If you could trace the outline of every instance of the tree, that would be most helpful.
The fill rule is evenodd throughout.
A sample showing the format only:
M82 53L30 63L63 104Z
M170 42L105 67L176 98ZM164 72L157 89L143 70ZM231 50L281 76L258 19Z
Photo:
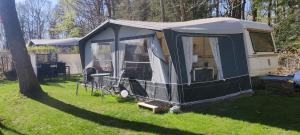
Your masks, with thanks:
M36 97L34 96L39 96L43 93L38 81L34 73L29 56L27 50L25 46L25 41L23 37L16 10L15 5L15 1L13 0L2 0L0 3L0 16L1 16L5 32L6 40L7 43L9 47L17 74L19 83L20 92L25 95Z
M216 9L216 17L219 17L220 15L220 1L218 0L215 1Z
M76 18L77 16L76 12L73 8L69 3L71 3L74 1L72 0L60 0L58 6L54 8L54 12L52 16L53 21L50 21L50 26L51 28L49 33L53 35L50 36L57 36L61 38L78 37L83 36L82 32L81 34L81 29L79 26L78 22L76 22Z
M253 0L252 3L252 21L257 21L258 7L258 2L259 4L258 0Z
M148 20L150 12L149 11L151 10L150 5L149 3L151 2L148 0L138 0L134 2L132 6L133 6L133 9L137 9L132 11L132 16L133 20L137 20L144 21Z
M164 6L165 8L164 4L164 0L160 0L161 16L161 21L164 22L166 21L165 16L165 10Z
M172 0L170 1L173 8L174 15L178 18L177 21L185 21L195 19L203 18L207 18L212 16L213 7L215 7L215 2L212 0Z
M283 49L289 47L293 47L300 48L300 19L299 21L300 15L300 11L299 7L300 5L300 1L296 0L278 0L275 4L276 8L275 6L276 11L275 12L276 24L274 24L275 28L275 39L277 47Z
M267 12L268 16L268 25L271 25L272 17L272 0L268 0L268 14Z
M245 4L241 1L243 0L227 0L226 3L227 1L226 6L227 4L225 14L226 16L235 18L240 19L242 18L242 13L244 13L243 4Z
M62 16L69 14L69 18L71 15L73 19L68 18L73 21L73 26L76 26L75 30L81 29L80 30L79 36L83 36L91 31L103 22L106 18L105 12L106 8L105 5L109 3L109 2L106 3L102 0L59 0L58 5L60 9L58 12L59 14L57 15ZM115 7L111 5L111 14L114 15L115 13L114 14ZM115 1L112 2L115 3Z
M26 40L34 39L39 38L37 39L45 38L47 34L49 28L48 28L50 20L51 4L52 3L48 0L26 0L23 2L21 2L16 5L17 10L20 23L25 39Z

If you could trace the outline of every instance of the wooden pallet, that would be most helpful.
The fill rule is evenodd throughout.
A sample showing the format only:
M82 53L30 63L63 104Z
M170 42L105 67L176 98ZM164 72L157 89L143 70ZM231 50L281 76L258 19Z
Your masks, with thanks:
M143 108L149 109L152 110L153 113L157 113L164 112L168 110L169 110L170 106L168 104L157 101L150 101L148 102L140 102L138 103L138 107Z

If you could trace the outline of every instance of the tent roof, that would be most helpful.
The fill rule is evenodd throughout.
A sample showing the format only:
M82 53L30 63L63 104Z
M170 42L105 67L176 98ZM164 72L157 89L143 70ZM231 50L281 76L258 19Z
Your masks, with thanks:
M77 45L79 44L79 40L82 38L67 38L65 39L33 39L29 41L28 45L31 46L40 46L44 45L59 46L72 46Z
M266 24L262 23L241 20L233 18L219 17L218 18L214 18L200 19L182 22L154 22L142 21L120 20L114 20L110 19L104 22L84 37L83 36L83 40L85 40L102 30L104 29L111 24L116 25L132 27L139 28L161 31L165 29L171 29L180 32L198 33L219 34L231 34L242 33L244 28L259 29L271 31L272 29L271 27Z

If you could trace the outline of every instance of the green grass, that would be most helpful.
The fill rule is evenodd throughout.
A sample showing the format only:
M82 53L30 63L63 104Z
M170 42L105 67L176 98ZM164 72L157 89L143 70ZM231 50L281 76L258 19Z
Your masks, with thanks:
M139 109L134 101L128 100L123 100L108 95L103 97L91 96L90 92L86 92L81 88L78 96L75 96L75 82L62 82L48 83L42 86L49 96L38 100L29 99L18 94L18 86L16 82L1 82L0 87L0 119L2 119L0 126L0 134L27 134L31 135L50 134L82 134L86 135L101 134L184 134L260 134L300 134L300 97L294 97L282 96L264 92L259 92L253 96L237 98L238 99L224 101L195 108L194 110L179 114L163 113L165 114L152 114L150 110Z

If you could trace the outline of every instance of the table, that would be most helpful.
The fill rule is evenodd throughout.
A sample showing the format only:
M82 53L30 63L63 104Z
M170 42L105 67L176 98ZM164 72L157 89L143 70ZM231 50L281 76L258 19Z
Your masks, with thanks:
M91 74L92 77L100 77L109 76L111 74L109 73L97 73L95 74Z

